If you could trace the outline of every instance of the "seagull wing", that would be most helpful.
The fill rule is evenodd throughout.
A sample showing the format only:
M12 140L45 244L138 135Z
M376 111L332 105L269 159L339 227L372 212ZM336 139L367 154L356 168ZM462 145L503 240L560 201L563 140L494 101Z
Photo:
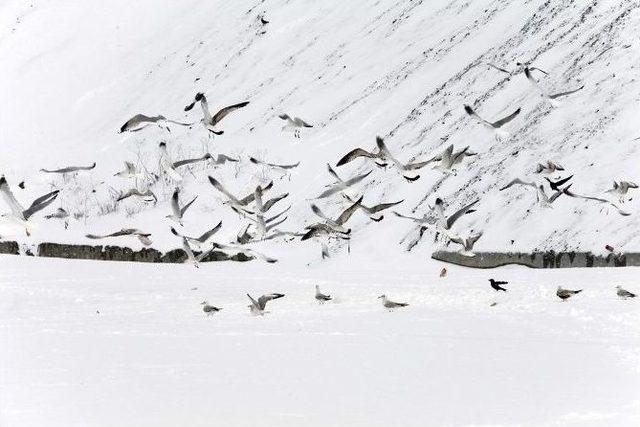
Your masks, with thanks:
M377 154L372 153L361 148L357 148L352 150L345 155L337 162L336 166L341 166L354 160L360 157L375 159L381 157Z
M561 97L570 95L579 91L583 89L584 87L584 85L576 89L564 92L561 92L556 94L548 95L548 98L551 99L556 99Z
M370 207L369 210L370 213L376 213L397 205L403 202L405 200L400 200L400 201L388 203L383 203Z
M288 197L289 193L285 193L270 199L265 203L264 204L263 208L263 212L268 212L276 203L285 198Z
M27 219L37 212L45 208L53 202L57 197L59 193L59 190L57 190L46 194L34 200L30 207L24 211L24 218Z
M463 215L469 212L473 206L479 202L479 198L473 202L463 207L456 212L454 214L447 218L446 222L447 224L447 228L450 229L453 224Z
M227 162L239 162L239 159L230 157L226 155L222 154L218 154L217 158L215 162L217 164L223 164Z
M190 202L183 206L180 210L180 217L182 217L188 208L194 203L198 196L195 196Z
M358 175L345 181L344 183L346 187L348 187L357 183L361 181L366 178L370 173L371 175L372 170L371 170L363 174L359 175Z
M236 110L244 107L249 104L249 101L244 102L225 107L219 110L213 117L210 122L210 126L214 126L218 123L225 117L232 112Z
M532 182L526 182L518 178L515 178L510 182L506 185L502 187L499 191L502 191L512 186L517 184L520 185L530 186L534 188L537 188L536 184Z
M230 193L223 187L221 183L214 178L210 176L209 175L209 180L212 185L219 191L225 195L229 200L235 203L242 204L237 198Z
M361 203L363 200L363 196L362 196L350 206L342 212L335 222L339 225L344 225L349 219L357 209L361 207Z
M284 295L282 294L273 293L273 294L262 295L258 300L259 307L260 307L263 311L266 306L267 302L272 300L284 297ZM254 252L256 251L251 251Z
M521 109L522 108L519 108L509 115L495 122L491 123L491 125L495 128L499 128L503 126L505 124L513 120L520 113Z
M204 233L199 237L196 240L201 243L205 243L209 238L219 231L222 225L222 221L220 221L216 226L209 230Z
M305 122L305 121L298 117L295 117L293 121L296 126L311 128L313 127L313 126Z
M311 209L313 212L315 214L322 219L333 223L334 221L322 212L320 208L316 205L315 204L311 204Z
M24 209L15 198L9 187L7 181L3 175L0 179L0 192L2 196L5 201L9 206L12 211L13 215L19 218L22 218Z

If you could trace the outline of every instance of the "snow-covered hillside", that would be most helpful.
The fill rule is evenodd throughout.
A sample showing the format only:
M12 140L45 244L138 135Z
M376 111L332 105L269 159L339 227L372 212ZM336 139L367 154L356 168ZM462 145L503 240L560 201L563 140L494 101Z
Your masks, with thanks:
M150 1L70 2L6 0L0 3L0 91L4 100L0 109L1 167L18 199L26 203L53 186L62 190L56 204L78 217L65 231L61 224L39 219L40 228L27 240L22 230L2 229L2 236L33 242L47 240L88 242L85 233L103 233L134 225L150 233L159 247L175 247L178 243L168 230L169 199L175 183L156 184L153 188L161 199L156 207L129 200L114 207L112 194L133 184L113 175L126 159L158 172L158 143L165 140L174 159L201 156L205 150L241 157L239 165L197 166L183 172L183 197L200 196L185 218L185 229L195 235L223 219L220 241L233 239L245 221L220 203L220 194L209 185L207 175L214 176L233 192L246 195L258 184L275 179L274 193L291 193L281 207L293 206L282 229L297 231L316 220L308 204L332 180L325 169L352 148L375 149L375 135L383 136L391 152L402 161L430 159L450 144L479 153L464 160L455 177L424 167L417 182L408 182L392 168L380 169L360 159L336 169L344 177L374 170L351 194L364 194L364 204L403 200L397 212L420 215L428 213L438 195L451 210L480 197L477 212L457 222L454 233L485 232L476 249L529 250L536 248L602 250L607 242L622 250L640 250L638 200L631 191L623 209L632 215L624 217L608 205L562 196L548 209L539 205L533 188L515 186L502 192L497 190L515 177L546 183L534 170L537 163L553 160L573 176L573 193L617 199L606 192L615 180L637 181L640 85L638 81L640 6L636 1L599 2L595 1L432 1L326 2L304 1L164 2ZM225 118L220 127L225 133L207 146L207 132L199 123L190 128L172 126L171 133L154 126L135 133L116 133L133 114L162 115L174 120L196 122L201 118L200 110L182 111L198 91L206 93L212 110L246 100L251 104ZM414 226L388 212L384 221L375 224L360 212L351 219L352 246L384 256L401 255L407 247L398 243ZM553 107L525 77L517 61L548 71L534 74L545 91L553 93L585 86ZM482 116L492 121L521 107L521 113L503 128L509 134L500 136L467 117L462 104L469 104ZM299 116L314 125L298 139L281 131L280 113ZM63 181L38 171L95 162L98 167ZM248 163L248 156L279 163L302 163L288 176ZM347 205L339 195L317 202L332 217ZM310 260L320 255L317 246L290 243ZM414 251L425 255L441 244L429 237ZM485 64L490 63L514 72L511 76ZM26 190L15 189L25 179ZM283 252L279 243L271 251Z

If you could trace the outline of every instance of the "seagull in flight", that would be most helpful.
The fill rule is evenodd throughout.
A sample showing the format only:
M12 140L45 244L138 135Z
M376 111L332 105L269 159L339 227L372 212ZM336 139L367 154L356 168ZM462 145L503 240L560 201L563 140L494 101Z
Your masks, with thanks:
M382 153L379 148L376 152L370 152L364 149L358 147L350 151L341 158L336 164L337 167L341 166L354 160L360 158L369 159L373 161L378 167L387 167L387 162L383 158Z
M183 224L182 220L185 213L190 206L194 203L198 196L195 196L191 201L184 205L185 206L180 207L179 198L179 190L177 186L172 196L171 202L171 206L172 214L165 216L170 219L176 222L182 226Z
M301 241L307 240L313 237L318 237L322 236L339 238L345 240L349 240L351 231L350 229L344 232L337 229L325 223L315 223L317 224L310 225L304 228L308 231L301 237Z
M142 192L135 188L132 188L124 192L120 192L116 200L116 202L122 201L130 197L135 196L143 198L144 201L157 203L157 198L155 194L149 189L143 192Z
M464 215L476 211L472 208L480 201L477 199L473 202L464 206L457 211L451 215L447 217L444 212L443 204L444 204L442 199L438 197L435 202L435 209L437 217L436 224L439 227L444 230L450 230L453 225L460 217Z
M624 211L614 203L606 199L595 197L579 195L570 191L567 187L563 191L567 196L575 198L581 198L585 200L595 201L595 202L611 206L616 209L619 214L623 216L628 216L632 214Z
M182 181L182 176L178 173L174 167L174 163L171 158L167 150L166 143L162 141L159 145L160 155L159 164L162 171L173 180L178 182Z
M282 114L278 116L278 117L287 123L282 127L282 131L294 131L294 137L300 139L300 128L312 128L313 126L305 122L305 121L298 117L291 118L288 114Z
M229 114L234 111L249 105L248 101L243 102L225 107L219 110L215 115L211 116L207 100L204 94L199 92L195 96L195 101L184 108L184 111L190 111L198 101L200 102L203 114L203 118L201 121L206 129L211 133L217 135L221 135L225 132L220 130L215 130L216 125Z
M125 160L124 165L124 170L118 172L113 175L115 176L125 178L133 178L137 179L142 178L147 175L137 167L134 163Z
M114 237L129 236L134 236L138 238L141 243L145 246L149 246L153 243L150 238L151 234L140 231L139 229L130 228L128 229L122 229L113 233L108 234L104 235L86 234L87 238L96 240L97 239L102 239Z
M468 145L460 151L454 152L454 145L450 144L441 155L435 157L430 161L435 161L439 162L432 168L447 174L457 175L457 171L454 167L459 164L461 164L465 157L477 155L477 153L471 152Z
M550 180L547 176L543 178L549 183L550 187L553 191L560 191L561 189L560 187L562 186L570 180L572 179L573 175L570 176L556 181L555 181Z
M226 189L220 182L213 177L209 176L209 180L212 186L224 195L225 195L228 200L225 203L230 205L232 209L238 213L243 214L254 214L255 212L249 209L248 205L255 200L255 191L253 191L247 196L241 199L235 196L228 191ZM261 187L263 192L269 190L273 186L273 182L270 182L267 186Z
M465 104L464 107L465 111L469 116L473 118L480 124L491 130L495 131L499 133L505 134L507 133L501 130L503 126L511 121L520 114L521 108L516 109L513 113L494 122L487 121L478 115L470 106Z
M271 163L259 160L258 159L254 157L250 157L249 159L251 163L253 163L257 165L263 165L272 168L280 169L284 171L287 171L295 168L299 166L301 162L299 162L292 164L279 164Z
M327 164L328 172L333 176L336 181L332 184L329 184L327 189L315 198L319 199L328 197L339 192L343 191L352 186L360 182L368 176L372 172L371 170L363 174L357 175L356 176L346 180L342 180L329 164Z
M0 176L0 194L11 210L11 214L4 214L1 216L10 218L24 226L27 236L30 236L32 223L28 221L34 214L50 205L57 197L59 193L59 190L53 191L35 199L32 203L29 208L25 209L23 207L17 200L13 194L4 176Z
M370 206L366 206L361 203L358 205L359 209L363 210L366 214L370 216L370 219L376 222L380 222L384 217L384 215L379 213L401 203L405 200L400 200L400 201L388 203L382 203ZM349 203L355 203L355 200L343 192L342 195Z
M457 236L448 236L450 241L459 244L463 247L459 251L460 254L467 257L473 257L477 256L473 252L473 247L476 242L482 237L483 233L477 233L479 234L472 235L466 238L464 238Z
M565 171L564 167L559 164L555 163L551 161L547 161L546 164L538 163L536 166L535 172L537 173L552 174L556 172L557 171Z
M158 127L166 129L168 132L172 132L166 123L170 123L182 126L192 126L194 123L184 123L170 120L161 115L155 116L147 116L143 114L136 114L123 125L121 127L119 133L130 132L137 132L152 124L156 124Z
M94 161L94 163L88 166L70 166L58 169L50 170L44 169L40 169L41 172L53 174L64 174L76 172L81 171L91 170L95 168L96 167L96 163Z
M429 160L420 162L406 163L402 163L395 158L390 152L384 142L383 138L376 136L376 143L380 154L383 160L391 162L400 172L407 181L412 182L418 180L421 176L414 172L414 171L422 168L434 160Z
M559 197L563 194L566 194L564 190L568 190L572 184L571 184L563 189L557 189L554 194L549 197L546 193L542 185L538 185L533 182L527 182L522 180L517 177L510 182L506 185L502 187L499 191L505 190L515 185L522 185L531 187L535 189L538 203L544 207L551 207L553 202Z
M621 181L619 182L613 181L613 188L606 191L608 193L612 193L617 195L621 203L625 203L625 197L630 189L636 189L639 187L636 183L628 181Z
M213 250L218 249L225 252L233 252L237 254L242 254L246 257L252 259L259 259L268 263L276 263L278 260L274 258L270 257L252 249L244 247L240 247L235 245L226 245L213 242Z
M532 76L531 71L528 67L524 67L524 73L527 79L533 84L535 88L539 90L543 97L544 97L550 101L552 105L557 106L558 104L557 99L563 97L573 94L583 89L584 85L581 86L575 89L570 90L553 94L549 94L545 92L541 89L537 80Z
M222 225L222 220L216 226L197 237L191 237L180 234L174 227L170 227L172 234L185 239L189 242L195 245L200 248L204 246L211 237L219 231Z
M252 314L257 315L263 315L269 312L265 311L267 302L284 297L286 295L279 293L273 293L260 296L257 301L247 293L248 299L249 297L251 304L247 307L249 307Z
M338 231L342 233L350 233L350 229L345 228L344 225L350 218L356 210L358 210L363 199L363 196L362 196L340 214L337 219L333 220L323 213L317 205L311 203L311 208L314 214L324 220L326 224Z

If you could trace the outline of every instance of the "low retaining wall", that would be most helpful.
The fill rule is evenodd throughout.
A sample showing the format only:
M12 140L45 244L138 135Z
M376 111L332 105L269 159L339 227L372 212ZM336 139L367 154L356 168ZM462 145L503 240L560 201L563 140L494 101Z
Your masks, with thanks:
M432 258L444 262L475 268L493 268L511 264L523 265L532 268L565 268L588 267L611 267L640 266L640 253L614 254L608 254L607 256L595 255L589 252L560 252L550 251L544 252L522 253L476 252L476 257L466 257L457 252L437 251L432 254Z
M152 248L145 248L135 251L127 247L114 246L61 244L45 242L38 245L37 256L43 257L75 259L119 261L159 263L183 263L188 259L185 251L181 249L175 249L164 253ZM246 262L254 259L241 253L231 256L219 251L213 251L201 260L201 262L228 261ZM20 255L19 243L11 241L0 242L0 254ZM193 252L197 256L200 252Z

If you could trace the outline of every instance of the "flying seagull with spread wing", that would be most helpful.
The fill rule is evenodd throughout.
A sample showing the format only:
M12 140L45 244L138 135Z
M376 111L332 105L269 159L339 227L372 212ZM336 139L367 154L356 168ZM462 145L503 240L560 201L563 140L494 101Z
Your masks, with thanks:
M0 194L11 210L11 214L4 214L1 216L9 218L23 226L27 235L31 234L31 229L32 224L29 220L34 214L50 205L58 196L59 190L53 191L35 199L30 206L26 209L19 203L13 194L4 176L0 176Z
M198 101L200 102L203 114L201 121L205 128L211 133L218 135L222 135L224 131L215 129L216 125L223 119L232 112L249 105L248 101L235 104L220 109L216 114L212 116L208 106L208 102L205 95L199 92L195 96L195 100L184 108L184 111L190 111Z

